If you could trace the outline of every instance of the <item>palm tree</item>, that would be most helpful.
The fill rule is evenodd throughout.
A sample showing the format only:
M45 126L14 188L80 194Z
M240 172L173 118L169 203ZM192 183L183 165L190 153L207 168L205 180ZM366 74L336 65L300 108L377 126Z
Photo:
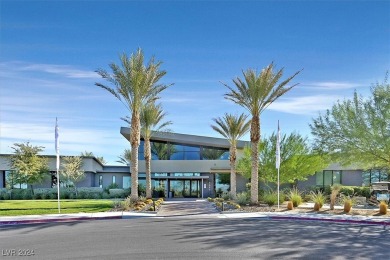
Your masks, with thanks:
M236 89L222 82L230 91L229 93L225 94L225 98L232 101L248 110L252 117L251 120L250 136L251 144L251 158L252 162L251 171L251 203L258 203L258 144L261 136L260 127L260 116L263 111L278 98L293 88L297 84L289 86L286 85L301 71L297 72L282 82L278 83L283 74L283 68L278 71L274 72L274 65L272 62L259 73L257 71L250 69L243 71L244 80L237 78L232 80L237 89Z
M230 145L230 157L229 155L230 163L230 180L231 184L230 186L231 190L230 192L232 197L235 198L236 196L236 172L235 168L236 158L236 147L238 139L245 135L249 130L250 125L250 121L247 121L247 115L243 114L239 116L235 116L230 114L225 113L225 116L222 118L214 118L213 120L217 125L210 125L214 130L223 136L229 141Z
M164 113L160 104L148 103L150 104L145 105L141 111L140 121L141 123L141 134L144 139L144 154L145 162L146 184L146 198L152 198L151 175L151 147L150 140L153 134L152 130L156 131L160 131L173 122L169 121L161 123L166 114Z
M166 73L166 71L160 70L161 62L156 62L152 56L147 65L144 65L144 55L141 49L139 49L129 57L125 54L120 55L121 67L114 63L109 64L113 74L111 74L101 68L96 71L101 77L109 82L114 88L98 83L94 84L108 91L124 104L131 114L130 134L131 154L131 175L132 179L131 186L131 200L138 200L138 150L140 142L140 119L141 107L149 102L153 102L159 98L159 94L169 86L157 83Z
M126 165L130 165L131 163L131 150L129 149L125 149L122 154L123 155L118 156L119 160L115 162L121 163Z

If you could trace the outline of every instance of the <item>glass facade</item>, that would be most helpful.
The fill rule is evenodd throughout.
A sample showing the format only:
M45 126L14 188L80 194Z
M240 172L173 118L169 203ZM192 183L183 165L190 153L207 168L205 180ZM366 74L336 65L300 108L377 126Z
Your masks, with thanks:
M338 170L325 170L322 172L316 172L316 185L319 186L330 186L336 184L341 184L342 182L342 171Z
M363 182L365 185L369 185L374 182L385 181L389 181L389 171L386 169L369 169L371 170L364 171L362 175L363 177Z
M7 170L5 173L6 188L10 189L11 188L27 189L28 185L25 183L20 183L20 178L18 178L18 176L11 171Z
M151 142L151 146L152 160L218 160L229 160L229 154L228 149L214 148L205 147L201 146L192 146L181 144L176 144L156 142ZM139 160L144 160L144 141L141 141L139 148L138 156Z

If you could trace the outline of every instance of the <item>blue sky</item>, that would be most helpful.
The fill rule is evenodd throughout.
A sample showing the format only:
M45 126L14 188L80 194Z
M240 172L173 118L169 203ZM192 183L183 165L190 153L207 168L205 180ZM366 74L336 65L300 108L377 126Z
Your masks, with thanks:
M283 133L298 132L310 138L309 123L338 100L351 97L355 89L363 95L368 95L371 84L383 81L386 72L390 67L390 1L132 1L45 1L1 0L0 8L0 153L11 153L12 143L29 141L34 145L45 146L44 154L54 154L54 126L56 116L59 121L61 155L76 155L84 151L90 151L114 165L118 157L129 145L119 132L120 127L124 125L120 118L127 115L127 109L106 91L95 86L94 82L103 82L94 71L99 68L108 69L108 63L119 62L118 55L124 52L130 54L140 46L148 59L153 55L164 62L162 68L168 72L162 83L175 83L162 95L161 102L168 115L166 119L174 122L171 128L174 132L219 137L211 128L212 118L222 116L225 112L240 113L245 110L222 98L227 89L220 82L232 85L232 78L242 77L242 71L251 68L260 70L273 61L277 68L285 68L285 77L299 70L304 69L292 82L300 84L268 108L262 115L262 135L268 135L275 131L279 119Z

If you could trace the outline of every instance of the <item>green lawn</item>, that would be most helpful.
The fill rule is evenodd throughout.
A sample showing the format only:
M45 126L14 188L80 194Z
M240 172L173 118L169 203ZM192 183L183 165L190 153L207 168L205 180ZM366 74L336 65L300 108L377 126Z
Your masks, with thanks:
M0 216L32 215L49 214L58 214L58 200L0 200ZM82 212L86 213L99 212L103 212L107 211L113 207L113 200L60 200L61 213L77 213Z

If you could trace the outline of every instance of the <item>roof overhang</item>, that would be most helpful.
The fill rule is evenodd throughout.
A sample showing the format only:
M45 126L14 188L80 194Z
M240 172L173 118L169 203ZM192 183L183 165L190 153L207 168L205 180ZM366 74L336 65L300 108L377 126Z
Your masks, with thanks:
M168 132L159 132L153 131L151 141L163 142L167 142L175 144L179 144L201 146L208 147L229 149L230 143L225 139L221 138L209 137L193 135L183 134ZM121 127L120 132L126 139L130 141L130 128L126 127ZM249 146L250 143L246 141L237 141L237 149L242 149L246 146Z

